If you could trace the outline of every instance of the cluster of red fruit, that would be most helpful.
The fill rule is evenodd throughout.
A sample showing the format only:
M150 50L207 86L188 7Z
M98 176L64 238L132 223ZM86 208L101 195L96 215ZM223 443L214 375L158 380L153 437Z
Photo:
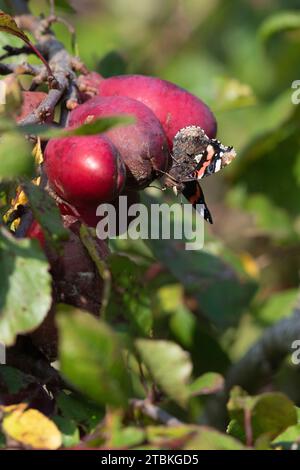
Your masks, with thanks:
M65 226L70 228L68 241L64 243L64 250L58 257L46 248L43 231L37 221L33 221L27 233L28 237L37 239L45 249L50 262L53 285L53 305L47 317L41 326L31 334L32 341L48 358L55 359L57 354L57 331L55 325L55 303L64 302L97 314L101 303L103 283L94 264L88 255L78 235L79 221L94 227L99 220L96 216L96 207L103 202L113 202L117 207L119 194L128 194L128 204L138 201L138 190L145 188L155 179L167 171L171 163L170 155L172 151L173 139L179 130L187 126L194 125L201 127L210 138L216 137L216 121L208 107L199 99L185 90L169 82L157 78L134 75L127 75L105 79L93 72L79 78L82 103L69 114L68 127L72 128L95 119L118 115L134 116L134 124L115 127L100 135L78 136L50 140L46 147L44 156L45 168L51 188L56 194L59 207L64 219ZM19 121L40 104L46 95L40 92L24 92L22 114L16 119ZM108 256L108 246L103 240L97 240L97 249L102 260ZM53 116L49 116L49 121L53 121Z
M74 109L69 116L68 127L73 128L100 118L115 116L133 116L134 124L119 126L99 135L77 136L49 140L45 152L45 168L50 185L57 195L68 204L60 204L61 213L72 213L89 225L96 225L96 208L100 203L114 201L121 194L143 189L168 170L174 135L182 128L191 125L202 127L207 135L212 138L216 136L216 121L210 109L199 99L185 90L169 82L157 78L138 75L125 75L105 79L94 72L81 78L80 85L83 90L93 89L96 96L91 97L86 91L81 93L83 103Z

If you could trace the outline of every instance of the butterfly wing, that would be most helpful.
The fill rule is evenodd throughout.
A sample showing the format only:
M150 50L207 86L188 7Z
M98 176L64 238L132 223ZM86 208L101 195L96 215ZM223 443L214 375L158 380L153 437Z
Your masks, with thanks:
M200 154L195 156L196 167L194 171L194 175L197 179L201 179L205 177L215 173L219 171L230 163L235 158L236 154L232 147L226 147L222 145L218 140L211 139L208 144L205 150Z
M212 224L213 222L212 217L205 201L204 194L200 185L197 180L192 180L185 183L182 193L187 200L191 203L195 210L207 221Z

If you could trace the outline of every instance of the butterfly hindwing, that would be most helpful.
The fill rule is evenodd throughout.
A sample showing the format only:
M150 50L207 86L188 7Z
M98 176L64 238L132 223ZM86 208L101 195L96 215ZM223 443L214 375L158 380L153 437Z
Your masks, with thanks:
M193 181L186 182L182 191L182 193L187 200L191 203L195 210L203 216L205 220L212 224L213 222L212 217L205 201L204 194L200 185L197 180L191 180Z

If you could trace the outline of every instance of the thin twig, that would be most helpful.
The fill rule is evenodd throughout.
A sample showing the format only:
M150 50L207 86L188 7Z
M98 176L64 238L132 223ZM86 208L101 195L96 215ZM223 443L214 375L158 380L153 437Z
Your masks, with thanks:
M0 75L7 75L13 73L20 75L27 75L38 76L45 70L43 66L40 66L32 65L28 63L16 64L12 63L10 64L6 64L0 63Z
M1 48L6 51L6 53L0 56L0 60L3 60L12 57L24 54L28 55L33 53L32 49L28 46L27 45L20 47L15 47L8 45L6 45Z
M246 443L247 447L252 447L253 445L253 433L252 429L251 410L247 408L244 411L244 425L246 437Z
M64 25L68 30L71 36L71 44L73 53L75 51L76 39L76 31L74 27L70 22L63 18L52 13L50 16L43 20L44 28L48 30L54 23L59 23Z
M146 416L169 427L182 425L183 423L175 417L171 415L167 412L156 406L147 400L135 399L130 400L130 404L134 410L137 410L141 412Z
M55 0L49 0L50 6L50 14L51 16L55 15Z
M28 14L16 18L17 23L23 30L30 31L38 41L37 46L42 55L48 58L49 65L54 74L55 80L50 83L50 89L47 97L36 110L24 119L20 124L36 124L41 122L47 113L51 114L56 106L61 100L72 82L76 80L76 76L73 70L73 57L67 52L62 43L58 41L53 33L49 29L49 23L45 20L39 20L33 16Z

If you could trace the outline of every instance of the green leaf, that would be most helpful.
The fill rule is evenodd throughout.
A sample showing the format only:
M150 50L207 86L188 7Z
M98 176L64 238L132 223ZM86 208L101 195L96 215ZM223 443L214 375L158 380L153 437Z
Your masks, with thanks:
M300 29L300 15L299 11L287 11L281 10L268 17L262 24L259 30L259 35L264 42L276 34L283 32L296 30Z
M191 425L186 425L170 426L170 427L159 425L161 426L148 426L146 429L147 436L147 440L152 444L158 445L162 442L170 441L170 443L173 441L177 441L181 440L186 441L188 437L195 433L195 426Z
M39 51L30 41L28 37L17 25L13 17L6 13L0 10L0 31L3 31L18 37L24 41L32 50L39 58L44 64L47 70L49 75L52 75L52 72L47 62Z
M80 437L79 430L75 423L72 421L60 416L54 416L53 415L52 420L56 425L60 432L62 437L62 445L65 447L70 447L78 444L80 440Z
M130 331L134 334L138 335L149 336L151 332L153 322L151 304L151 296L149 290L143 281L144 269L131 260L128 256L114 254L108 259L108 263L112 276L112 290L110 300L104 317L110 322L119 324L122 318L128 322Z
M7 13L11 14L15 13L13 11L12 5L11 7L9 0L0 0L0 10L2 10L6 12Z
M277 436L275 440L272 441L272 445L276 447L277 448L279 447L285 450L300 450L299 438L300 436L300 409L296 407L296 410L298 418L298 423L294 425L287 428L284 432Z
M35 218L41 226L45 234L47 241L57 244L61 241L68 239L68 231L63 226L60 213L54 201L45 190L29 182L27 182L22 185L28 199Z
M248 195L244 207L249 212L254 215L256 224L258 228L272 236L272 238L283 239L296 239L297 235L293 227L293 221L290 217L287 211L273 204L271 200L263 194L257 195Z
M140 444L144 441L145 437L145 431L139 428L133 426L130 426L118 429L115 429L110 439L109 446L117 449L123 448L127 448L135 446Z
M224 383L224 379L219 373L209 372L204 374L195 380L190 386L190 392L192 396L205 395L216 393L223 389Z
M217 108L224 110L240 108L249 106L253 106L257 100L255 96L253 91L250 86L246 84L241 82L234 78L230 78L226 76L221 76L223 77L218 77L217 84L218 82L218 93L216 98Z
M296 304L299 294L299 289L290 289L277 293L273 293L260 310L258 315L258 319L266 325L271 325L284 318L290 315L292 311Z
M294 165L293 172L298 188L300 185L300 152L297 152L296 160Z
M10 179L23 176L32 177L34 170L34 160L31 154L31 149L29 144L22 135L16 132L12 133L6 133L1 136L0 145L0 181L4 179Z
M242 444L232 437L227 435L208 427L200 426L195 434L193 438L190 439L183 449L187 450L246 450Z
M105 132L110 129L114 127L133 124L135 121L133 117L124 115L120 116L116 115L116 116L107 117L95 119L91 122L83 124L79 127L71 129L60 129L52 127L48 125L28 125L20 126L20 129L23 133L28 134L36 135L41 137L41 139L48 140L52 138L62 138L76 136L85 136L99 134Z
M0 31L3 31L18 37L24 41L24 42L29 43L29 39L25 33L19 28L18 27L15 21L11 16L4 12L0 10Z
M300 436L300 424L298 424L288 428L288 429L281 434L273 441L272 440L272 445L276 447L276 448L279 447L285 450L300 450L299 438Z
M51 306L51 277L49 273L49 266L46 258L36 241L26 239L18 240L9 235L3 229L0 234L0 341L7 345L12 345L17 335L22 333L26 333L34 329L40 325L46 316Z
M211 370L214 370L223 373L227 371L230 364L229 358L217 340L212 334L205 331L202 324L197 317L184 306L179 303L176 310L172 315L170 319L169 328L173 339L181 345L185 349L189 351L193 360L195 376ZM205 362L203 359L205 356Z
M238 187L242 188L243 194L241 207L248 210L249 203L251 212L257 214L258 220L266 226L270 226L269 232L272 236L272 228L277 236L295 238L295 229L291 232L295 223L295 219L299 214L299 186L296 168L299 148L297 127L299 107L293 104L291 98L291 92L289 90L277 98L264 110L256 109L256 122L258 128L253 138L249 138L247 146L243 149L232 170L231 176ZM252 196L260 196L260 199L250 201ZM283 157L284 159L284 171L282 171ZM256 201L258 205L257 211L255 213ZM271 216L275 216L273 224ZM259 121L257 115L261 116ZM269 203L263 200L268 199ZM284 209L284 211L277 210Z
M267 436L273 439L289 427L297 423L297 414L294 406L290 399L283 394L278 392L270 393L265 393L253 397L249 396L238 387L235 387L231 393L231 397L228 403L228 411L235 425L231 424L230 431L235 433L237 437L241 437L241 432L244 428L245 412L249 412L253 436L254 441L263 436Z
M67 13L75 13L76 11L72 5L70 4L69 0L55 0L55 6L56 8L61 10Z
M135 343L140 356L147 367L156 384L165 392L167 396L177 403L182 406L186 406L189 396L189 390L188 385L192 370L192 365L189 354L178 345L170 341L139 339Z
M87 312L70 307L61 305L57 312L57 319L59 331L59 354L62 373L78 390L99 404L117 406L126 406L130 391L129 377L125 367L118 338L108 325L92 316Z
M197 250L187 250L185 244L186 240L162 239L149 239L144 241L152 251L155 258L169 270L176 280L180 282L188 295L194 297L198 302L199 311L203 314L220 329L236 324L244 309L248 307L257 289L257 285L235 261L237 257L230 252L231 257L222 245L219 250L223 257L211 253L205 248ZM141 198L146 205L156 204L160 201L146 194ZM170 234L174 233L174 227L182 226L180 219L173 221L170 217ZM184 222L191 224L190 215L186 215Z
M8 393L12 394L16 394L28 385L34 381L33 377L25 374L19 370L15 368L5 365L1 365L0 370L0 383L3 383L7 389Z
M205 251L185 251L183 247L171 240L148 240L147 242L151 248L156 258L168 268L176 279L180 281L189 295L193 296L198 300L201 311L216 325L220 328L236 323L243 310L248 306L256 290L256 283L245 276L240 275L228 264L221 259Z
M118 52L113 50L107 53L99 62L97 68L97 70L104 78L112 76L126 74L128 67L127 61L124 59L123 55Z
M246 438L244 429L243 428L243 424L234 419L230 420L228 425L227 428L227 433L240 441L245 442Z
M56 398L56 402L59 410L63 417L74 422L84 428L87 433L92 432L99 423L103 418L103 411L93 403L88 402L83 396L77 396L73 393L68 393L61 391Z

